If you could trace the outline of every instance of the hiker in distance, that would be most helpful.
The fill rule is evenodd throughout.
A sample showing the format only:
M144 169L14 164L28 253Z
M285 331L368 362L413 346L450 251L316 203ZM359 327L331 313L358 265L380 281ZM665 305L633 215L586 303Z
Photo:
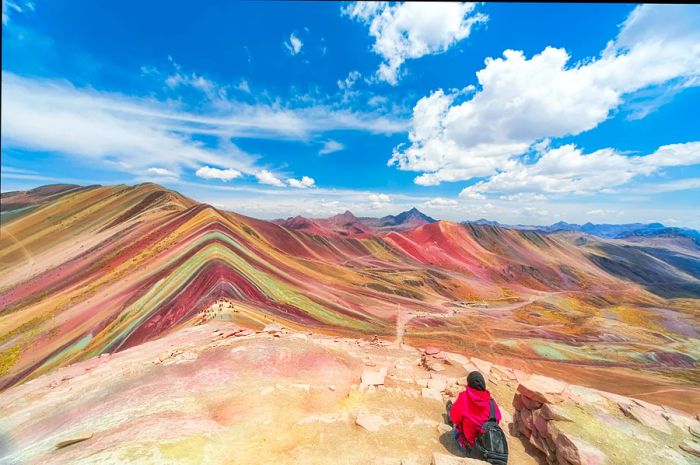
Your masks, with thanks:
M467 386L464 391L459 394L455 403L448 401L447 406L448 417L453 427L453 433L458 446L466 457L484 460L493 465L507 465L508 449L505 435L498 425L501 419L501 413L486 387L486 383L482 374L475 370L467 376Z

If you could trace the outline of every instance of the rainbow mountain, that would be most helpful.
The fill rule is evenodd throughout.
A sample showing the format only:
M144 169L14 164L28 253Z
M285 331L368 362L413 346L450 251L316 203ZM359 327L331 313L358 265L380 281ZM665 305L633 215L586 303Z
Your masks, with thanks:
M546 232L422 219L414 214L406 221L347 217L315 220L298 217L271 223L205 205L154 183L135 185L95 186L51 185L24 192L2 193L2 230L0 234L0 389L23 382L60 367L103 354L121 351L202 321L204 311L220 298L234 303L236 323L255 329L273 320L298 330L362 337L401 337L412 342L464 348L492 359L518 358L562 377L626 394L687 393L676 405L700 401L698 366L700 358L700 251L692 241L654 238L604 239L576 231Z

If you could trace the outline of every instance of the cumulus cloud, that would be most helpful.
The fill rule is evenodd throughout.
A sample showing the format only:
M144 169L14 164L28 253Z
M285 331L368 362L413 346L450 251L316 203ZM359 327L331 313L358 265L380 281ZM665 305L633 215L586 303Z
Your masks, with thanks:
M487 15L475 13L475 3L411 2L391 4L387 2L355 2L343 8L342 13L369 26L369 33L374 39L373 51L382 57L383 61L377 72L377 78L393 85L397 84L401 65L407 60L419 58L425 55L440 53L448 50L450 46L469 36L474 24L487 21Z
M227 169L222 169L206 166L200 168L196 171L195 175L204 179L218 179L224 181L228 181L232 179L238 178L242 176L241 172L237 170L229 168Z
M300 53L303 43L293 32L287 41L283 42L285 46L291 55L296 55Z
M314 187L315 183L314 179L307 176L304 176L299 180L292 178L287 180L288 185L292 187L302 189Z
M447 199L438 197L429 200L424 203L425 207L436 208L443 208L456 206L460 203L458 201L451 199Z
M470 198L488 193L496 193L505 194L505 200L543 200L545 194L557 194L568 193L577 194L608 193L638 177L648 176L668 167L686 166L700 164L700 142L691 142L662 146L653 153L645 156L631 156L622 154L611 148L602 149L586 155L572 143L553 149L547 149L535 163L529 164L519 163L487 180L479 182L463 190L459 196Z
M177 173L174 172L170 170L163 168L155 167L151 167L146 170L148 174L150 174L161 177L177 177Z
M599 57L572 64L566 49L549 47L528 59L522 51L506 50L501 58L487 58L484 68L477 72L478 89L466 88L459 92L436 91L418 101L414 108L408 145L396 146L389 163L403 170L423 172L414 181L421 185L436 185L444 181L456 181L489 176L514 168L517 157L545 138L553 138L579 134L597 126L625 102L625 97L644 89L678 84L697 85L700 81L700 8L688 5L642 5L637 7L621 27L618 37L609 42Z
M380 209L392 201L389 195L383 194L377 194L373 193L368 196L371 203L369 208L376 209Z
M262 170L254 174L257 178L259 183L264 184L271 185L279 187L284 187L285 185L283 181L282 181L271 172L267 170Z
M330 140L325 141L323 147L319 150L319 154L322 155L329 154L346 149L344 145L334 140L330 139Z

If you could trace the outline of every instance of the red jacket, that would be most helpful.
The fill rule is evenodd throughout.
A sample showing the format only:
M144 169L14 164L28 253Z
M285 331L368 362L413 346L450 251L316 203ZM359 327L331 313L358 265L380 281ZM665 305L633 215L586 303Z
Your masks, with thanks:
M450 416L453 424L457 427L458 431L463 433L470 446L472 446L482 426L489 419L490 405L489 399L491 398L489 391L479 391L466 387L465 391L460 394L450 410ZM501 412L496 404L496 418L499 423L501 419ZM463 446L465 446L460 435L459 439Z

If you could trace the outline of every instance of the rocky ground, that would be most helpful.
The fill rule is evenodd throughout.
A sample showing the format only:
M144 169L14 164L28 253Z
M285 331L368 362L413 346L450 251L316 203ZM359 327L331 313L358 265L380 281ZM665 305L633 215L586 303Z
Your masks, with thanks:
M563 383L460 354L444 352L432 347L416 348L380 340L361 340L293 332L273 324L258 332L226 322L214 320L112 355L106 355L66 367L0 393L0 464L194 463L199 464L267 464L271 463L338 464L428 464L475 463L456 459L450 429L443 421L444 402L460 393L469 370L478 369L488 376L488 387L501 407L511 452L510 464L643 465L699 463L700 447L694 439L700 432L700 422L687 414L623 397Z

